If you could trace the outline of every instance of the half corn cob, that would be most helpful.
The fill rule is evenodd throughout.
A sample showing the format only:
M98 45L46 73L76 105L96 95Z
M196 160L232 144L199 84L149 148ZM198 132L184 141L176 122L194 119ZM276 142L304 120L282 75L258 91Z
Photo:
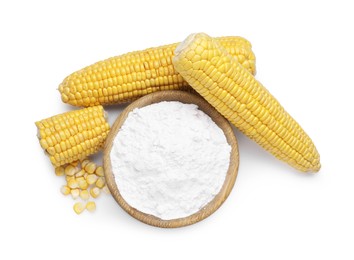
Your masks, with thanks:
M317 172L320 168L320 157L313 143L309 137L293 118L287 113L279 103L253 75L246 69L217 42L206 34L193 34L177 47L173 61L175 68L191 86L222 114L244 133L278 158L286 162L295 168L305 172Z
M164 90L173 90L178 89L182 90L191 89L183 79L175 70L172 64L173 51L177 47L178 43L172 44L129 53L102 61L89 66L70 75L60 84L59 89L63 102L78 106L88 106L114 104L131 101L149 93ZM228 51L232 55L237 58L242 65L253 74L255 73L255 57L251 49L251 44L245 39L241 37L221 37L217 39Z
M79 160L82 160L88 156L97 152L102 148L110 127L106 120L106 114L102 106L92 107L68 112L39 121L35 123L38 130L38 136L41 146L49 157L52 164L56 167Z

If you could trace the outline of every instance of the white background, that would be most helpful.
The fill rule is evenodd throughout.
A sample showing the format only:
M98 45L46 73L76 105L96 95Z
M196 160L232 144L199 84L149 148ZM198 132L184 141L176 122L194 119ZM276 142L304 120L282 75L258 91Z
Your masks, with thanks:
M189 1L33 1L0 1L0 12L1 165L0 194L0 259L114 259L223 259L354 259L354 204L353 135L353 69L354 49L353 31L354 19L352 1ZM192 226L173 230L154 228L139 222L129 216L107 195L97 200L97 211L93 214L86 212L79 216L72 211L73 201L59 192L63 179L55 176L48 159L44 156L36 137L35 121L69 110L74 108L62 103L56 88L66 75L96 61L127 52L183 40L187 35L196 32L205 32L212 36L241 35L250 40L257 58L257 77L304 128L314 141L321 155L322 169L317 175L301 174L279 161L237 132L241 159L239 174L233 191L223 206L209 218ZM111 123L124 106L113 106L108 109Z

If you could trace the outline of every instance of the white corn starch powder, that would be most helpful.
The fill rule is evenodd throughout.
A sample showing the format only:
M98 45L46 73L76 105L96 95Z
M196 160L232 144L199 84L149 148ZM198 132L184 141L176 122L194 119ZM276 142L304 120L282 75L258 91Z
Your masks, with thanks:
M192 104L185 104L173 101L156 103L130 112L126 120L115 138L110 156L116 183L122 196L129 205L145 213L150 214L165 220L186 217L195 213L208 204L220 190L224 182L229 165L231 149L222 130L213 122L211 118Z

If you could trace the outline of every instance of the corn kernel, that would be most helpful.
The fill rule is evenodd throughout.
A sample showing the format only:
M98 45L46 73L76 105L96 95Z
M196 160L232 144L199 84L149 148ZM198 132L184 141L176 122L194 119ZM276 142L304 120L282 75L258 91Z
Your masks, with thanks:
M65 185L61 187L61 193L64 195L69 195L71 191L71 190L67 185L66 187Z
M97 180L95 185L99 188L101 189L102 188L105 186L105 178L101 177L100 176Z
M81 190L80 193L80 195L79 195L82 200L88 200L90 197L90 195L88 191L86 190Z
M98 179L97 175L93 174L89 174L86 179L88 184L90 185L96 183L96 182Z
M95 187L91 189L90 188L90 193L93 198L97 198L100 194L100 189L96 187Z
M68 186L72 189L78 188L79 186L77 181L74 177L73 179L70 179L67 183Z
M107 194L111 194L109 189L107 185L105 185L102 190Z
M70 182L68 181L72 180L76 178L73 176L65 176L67 182Z
M90 163L90 160L86 159L82 161L81 164L81 168L84 169L87 164Z
M65 172L64 168L62 167L56 167L55 170L55 174L58 176L63 176Z
M104 170L102 166L98 166L96 169L95 173L97 176L104 177Z
M91 212L95 211L96 210L96 206L95 202L91 201L86 204L86 209Z
M87 181L84 179L78 181L78 185L80 189L85 190L87 189L89 185Z
M69 164L69 166L68 164L65 168L65 174L68 176L74 176L74 175L78 170L77 168Z
M70 192L72 196L73 199L77 199L78 198L80 193L79 190L80 189L72 189Z
M76 214L81 214L85 209L85 207L83 203L82 202L78 202L74 204L73 208Z
M83 177L84 176L86 172L83 170L81 170L75 174L75 176L76 178L81 177Z
M85 167L85 171L89 173L90 174L94 173L96 169L96 164L92 162L89 162Z

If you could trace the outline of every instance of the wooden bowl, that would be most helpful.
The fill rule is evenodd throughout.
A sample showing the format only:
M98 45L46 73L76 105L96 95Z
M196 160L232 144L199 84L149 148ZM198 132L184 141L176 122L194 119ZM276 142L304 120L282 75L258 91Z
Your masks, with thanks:
M222 116L206 101L202 97L189 93L181 91L162 91L147 95L139 99L132 103L122 112L113 125L111 130L107 138L104 149L104 168L107 185L112 195L119 205L129 214L133 217L147 224L154 226L166 228L172 228L190 225L206 218L218 209L226 199L230 193L234 185L237 176L239 163L239 157L237 140L231 127L228 121ZM204 112L211 117L214 122L222 129L228 142L232 148L230 158L230 163L224 183L219 193L203 208L197 212L189 216L183 218L168 220L164 220L152 215L144 213L130 206L121 195L116 184L114 176L112 172L111 165L110 155L113 143L113 141L130 112L134 109L143 107L155 103L162 101L179 101L188 104L196 104Z

